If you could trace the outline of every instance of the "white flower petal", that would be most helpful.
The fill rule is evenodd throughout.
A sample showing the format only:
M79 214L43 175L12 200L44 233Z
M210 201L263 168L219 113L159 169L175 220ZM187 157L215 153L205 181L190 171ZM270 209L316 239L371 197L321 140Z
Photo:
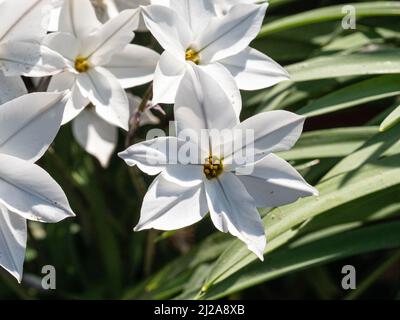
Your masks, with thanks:
M37 77L48 76L60 72L66 65L64 58L58 53L39 43L26 41L12 41L8 42L4 42L0 44L0 64L2 69L6 75L25 75L33 77Z
M81 55L90 59L90 62L96 66L103 65L109 62L113 54L117 53L124 49L124 47L130 43L134 37L134 30L137 28L139 16L139 10L135 9L130 10L126 10L122 12L117 16L106 23L99 29L88 36L82 39L83 46L80 53Z
M59 29L59 23L60 15L62 7L60 6L58 6L52 10L50 16L48 28L49 33L50 32L57 32ZM60 5L62 4L60 3L59 3Z
M146 109L142 114L140 120L140 126L151 125L156 125L160 124L160 119L154 115L150 109Z
M112 125L118 126L125 130L128 130L129 124L129 103L125 92L116 78L107 70L98 66L98 68L90 69L86 72L78 74L77 83L81 92L84 97L88 97L91 102L95 105L97 114Z
M64 2L60 13L58 31L72 34L76 38L81 38L86 36L101 27L101 23L97 19L94 8L89 0L64 0Z
M213 0L214 5L215 9L217 15L222 16L226 14L231 10L233 6L240 4L255 4L262 1L258 0Z
M96 0L91 0L95 8L96 14L99 19L103 24L112 18L118 15L121 10L118 9L117 4L121 1L117 0L104 0L100 1ZM134 7L130 6L123 9L131 9Z
M16 1L10 0L12 1L3 1L0 5L1 19L2 17L0 28L0 42L3 42L11 40L15 40L39 38L46 34L52 8L52 0L20 0Z
M64 58L69 60L71 64L71 68L74 67L74 63L76 58L79 54L79 52L81 45L80 41L75 37L71 34L67 33L56 32L48 35L43 38L42 44L55 51L62 55Z
M243 140L246 138L246 134L238 135L241 140L236 141L233 147L235 152L225 153L225 161L230 164L232 169L239 165L238 159L242 159L240 155L246 155L247 159L247 163L258 161L268 154L273 152L284 151L291 149L297 141L302 133L305 117L297 115L289 111L278 110L258 114L248 119L234 127L234 131L244 133L248 131L252 132L254 139ZM228 147L223 150L229 150Z
M204 129L215 129L220 130L233 128L239 122L238 118L228 98L223 92L219 84L209 75L204 71L196 66L192 68L188 68L186 73L180 84L176 99L174 110L175 116L177 123L177 130L178 136L181 131L192 130L199 134Z
M152 99L154 105L161 103L171 104L175 102L175 99L178 88L186 69L186 63L177 59L171 54L167 51L164 51L157 66L154 74L153 85L153 101Z
M48 89L49 92L62 92L67 90L71 90L74 85L77 76L69 72L64 72L53 76L52 77L49 84Z
M131 44L126 46L122 51L113 55L111 59L104 67L112 73L120 82L123 88L129 88L141 85L152 81L156 66L161 56L155 51L145 47Z
M218 177L218 179L209 180L205 180L206 192L207 200L212 220L217 229L223 232L228 232L237 237L246 244L248 248L258 256L263 261L263 254L266 244L266 238L263 224L260 216L255 206L254 199L248 193L244 186L234 174L227 172Z
M89 99L84 97L81 92L77 84L74 84L74 85L71 90L70 97L66 106L63 117L62 125L63 125L69 122L73 119L77 117L90 103Z
M10 212L2 205L0 205L0 266L7 270L11 275L17 279L20 284L22 278L27 238L27 224L25 219L14 213Z
M205 159L207 153L198 150L198 147L190 142L183 141L173 137L161 137L135 144L117 155L130 166L138 165L139 169L149 175L155 175L163 172L164 177L171 182L183 186L190 186L199 185L202 181L204 175L202 163L201 159ZM185 146L190 148L192 152L188 154L184 152L189 149L185 148L182 155L180 150Z
M6 103L0 106L0 117L2 125L0 127L0 153L11 155L25 160L34 162L40 158L45 152L54 139L59 130L67 99L63 93L33 93L31 94L22 96Z
M153 114L149 107L150 105L151 107L152 102L149 102L144 112L141 113L140 122L140 126L151 125L156 125L160 123L160 119ZM130 111L130 118L134 117L138 111L140 105L142 101L142 99L128 92L127 96L128 96Z
M168 6L168 1L170 0L158 0L160 1L152 0L137 0L133 1L129 0L106 0L109 2L113 1L115 6L117 10L118 11L122 11L128 9L137 8L141 6L147 6L151 4L157 4L164 5ZM143 17L141 16L137 30L142 32L147 31L148 31L146 25L145 25ZM110 7L112 6L108 6L108 11L110 11ZM111 17L114 15L110 15Z
M239 175L238 177L245 186L248 192L255 200L258 207L275 207L280 206L294 202L300 198L314 195L318 195L318 191L307 183L299 173L288 163L274 154L270 154L253 165L252 172L247 175Z
M235 81L231 73L220 63L216 62L211 64L198 66L203 69L203 70L214 78L225 92L238 118L239 118L242 108L242 100L240 92L238 86Z
M45 222L57 222L68 217L74 216L67 199L64 193L58 184L42 169L36 165L18 158L2 154L0 154L0 202L10 210L29 220Z
M146 5L152 4L155 5L162 5L168 7L170 6L170 0L140 0L138 1L147 2ZM121 0L123 1L125 0ZM128 1L130 0L126 0Z
M289 80L290 77L284 68L267 56L257 50L250 48L248 48L238 54L221 60L220 63L224 65L234 77L239 88L243 90L257 90L270 87L282 81Z
M0 105L4 104L4 103L23 95L28 93L24 83L21 78L22 77L6 77L0 70L0 84L1 82L0 91Z
M209 62L213 62L236 54L244 50L257 35L261 27L267 6L265 5L237 5L226 15L222 17L216 17L211 20L206 31L201 34L196 40L196 48L200 53L200 60L203 64Z
M171 230L175 230L189 226L201 220L207 213L208 209L203 186L183 187L170 182L160 175L153 182L144 198L141 213L139 224L135 228L135 232L146 229Z
M152 5L143 8L143 14L146 25L150 31L164 49L172 54L177 59L184 61L185 57L185 53L194 38L187 22L174 11L172 9L162 6Z
M173 183L182 186L195 186L201 184L203 180L204 176L203 169L204 171L204 166L195 164L185 164L187 165L178 164L174 165L172 164L166 166L163 172L164 178Z
M99 160L100 163L105 169L108 165L111 157L116 147L118 136L118 132L117 128L109 124L102 119L91 109L85 109L72 123L73 134L78 143L90 154Z
M133 166L137 165L139 169L149 175L155 175L165 170L167 165L178 164L177 153L181 141L174 137L161 137L135 144L124 151L119 153L118 156L124 160L129 166Z
M175 10L178 14L188 24L190 28L193 33L194 37L202 32L207 26L210 18L214 16L214 9L210 0L198 0L194 1L190 0L170 0L170 4L169 7Z
M79 88L75 82L76 80L76 75L68 72L63 72L52 77L48 89L49 92L61 92L66 90L70 90L69 97L68 101L65 107L62 123L62 125L66 124L77 116L90 102L89 100L82 95Z

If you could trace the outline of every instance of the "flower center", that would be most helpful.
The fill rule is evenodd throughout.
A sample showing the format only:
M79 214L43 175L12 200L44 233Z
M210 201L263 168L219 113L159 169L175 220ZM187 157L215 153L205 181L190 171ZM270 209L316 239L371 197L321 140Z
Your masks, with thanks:
M190 48L186 50L185 57L186 61L191 61L197 65L200 63L200 59L199 54L198 52L191 48Z
M223 171L223 166L222 159L220 159L214 156L210 155L206 160L206 162L204 165L204 169L203 171L206 177L210 180L214 178L217 178Z
M75 60L75 69L80 73L86 72L89 70L90 66L89 62L87 58L81 56L77 56Z

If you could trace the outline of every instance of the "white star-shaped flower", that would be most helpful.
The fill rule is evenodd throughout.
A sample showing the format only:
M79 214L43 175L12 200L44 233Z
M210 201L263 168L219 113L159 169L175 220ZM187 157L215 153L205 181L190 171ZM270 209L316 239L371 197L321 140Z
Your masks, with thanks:
M26 241L26 219L43 222L57 222L74 215L66 197L60 186L42 169L34 164L45 152L55 137L60 127L66 102L65 93L31 93L7 102L0 106L0 265L11 273L17 280L21 281Z
M134 36L133 30L137 27L139 16L139 10L135 9L124 11L103 25L98 20L90 0L64 0L59 22L59 32L47 36L44 41L50 48L59 53L65 58L66 65L60 74L54 75L49 85L48 91L54 91L71 90L71 98L66 108L63 123L66 123L80 115L81 117L74 126L75 137L78 129L88 128L79 135L78 140L81 145L87 146L86 150L93 155L93 141L85 141L81 139L90 139L93 135L84 133L91 131L96 127L96 155L103 165L107 165L110 153L114 144L117 133L111 126L116 126L128 131L130 115L128 98L124 89L144 84L152 80L155 68L159 58L159 54L152 50L138 45L129 44ZM82 111L90 104L94 105L94 109Z
M241 99L239 89L254 90L269 87L281 81L288 79L288 74L284 69L264 54L247 46L258 34L268 5L252 5L240 4L233 7L231 11L222 17L216 17L210 1L206 0L191 1L187 0L171 0L170 8L163 6L154 5L143 7L143 14L147 26L164 50L154 76L154 92L153 99L154 103L173 103L180 82L188 67L195 64L202 68L220 84L231 100L238 115L241 109Z
M139 223L134 230L150 229L171 230L189 226L200 220L209 212L212 220L217 229L223 232L228 232L242 240L262 260L266 241L263 224L256 208L263 207L274 207L293 202L299 198L318 194L317 190L310 186L290 164L276 156L273 152L288 150L295 144L302 131L304 118L286 111L275 111L259 114L239 123L229 100L217 82L201 68L188 69L180 85L175 102L175 117L177 121L177 137L162 137L136 144L118 155L130 166L137 165L141 170L150 175L160 174L150 187L144 199ZM222 140L215 136L215 130L226 135L227 128L232 140ZM243 140L243 133L249 131L253 134L252 140ZM181 138L183 132L195 132L186 136ZM206 128L206 139L201 139ZM191 154L186 158L181 155L187 155L189 149ZM188 143L187 136L193 137Z

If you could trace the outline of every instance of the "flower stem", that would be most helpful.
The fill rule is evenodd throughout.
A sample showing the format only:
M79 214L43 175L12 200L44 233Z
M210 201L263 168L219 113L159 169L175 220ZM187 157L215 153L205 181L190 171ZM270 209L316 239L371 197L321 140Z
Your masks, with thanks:
M135 115L133 115L130 121L130 128L125 140L125 147L127 148L134 143L136 133L139 127L141 115L145 110L149 102L152 98L153 94L153 87L152 82L146 90L144 94L141 102ZM147 235L145 256L144 259L144 273L147 277L151 273L155 252L155 240L157 236L157 232L154 230L150 230ZM147 190L147 186L137 167L130 167L129 171L132 183L136 190L139 198L143 199L145 195Z
M153 86L150 84L146 91L140 104L138 110L139 116L133 116L130 122L130 128L125 140L125 148L129 148L133 144L135 137L136 132L139 127L140 121L140 113L144 112L147 105L150 100L151 100L153 92L152 90ZM139 198L143 198L147 190L147 186L142 177L137 167L130 167L129 171L132 183L137 191Z
M127 148L132 144L135 137L135 135L138 129L139 128L141 115L145 110L147 106L149 101L152 99L153 93L153 86L151 83L148 88L146 90L143 97L138 109L137 113L131 117L130 122L130 127L127 135L125 141L125 147Z

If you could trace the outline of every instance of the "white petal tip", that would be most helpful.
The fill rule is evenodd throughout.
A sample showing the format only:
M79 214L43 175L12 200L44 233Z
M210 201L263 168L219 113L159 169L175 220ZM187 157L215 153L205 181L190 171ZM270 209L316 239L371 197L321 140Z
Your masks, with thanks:
M71 211L70 213L69 211L69 216L67 218L77 217L76 216L76 214L75 213Z
M98 160L100 164L103 169L107 169L109 166L109 164L110 160L106 160L106 161L98 159L96 160Z
M42 222L57 223L69 218L73 218L77 216L76 215L73 211L65 211L65 216L59 218L59 219L52 221L44 221Z
M137 224L139 225L135 226L133 230L135 231L133 232L138 232L143 231L149 228L146 227L142 224Z
M266 241L262 248L260 247L248 246L248 249L254 253L261 261L264 261L264 252L266 244Z
M125 160L127 152L125 151L127 150L123 151L122 151L117 154L119 158L123 159L124 160Z
M249 248L258 258L259 260L264 261L263 251L262 251L258 249L253 248Z
M0 267L3 267L5 271L6 271L19 283L17 284L21 284L22 280L22 275L23 271L22 270L20 271L11 270L11 269L4 267L6 266L0 265Z
M117 154L119 158L120 158L125 161L125 162L128 166L133 167L137 165L137 164L129 155L128 151L126 150Z
M258 255L257 253L257 256L260 260L261 261L263 262L264 260L264 256L262 255Z

